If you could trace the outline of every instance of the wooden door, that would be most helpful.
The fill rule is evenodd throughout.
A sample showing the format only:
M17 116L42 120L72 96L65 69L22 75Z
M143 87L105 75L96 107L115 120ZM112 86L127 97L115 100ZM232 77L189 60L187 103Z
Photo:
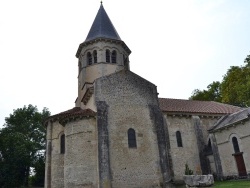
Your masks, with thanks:
M236 163L237 165L239 176L247 176L246 168L245 165L243 156L242 151L241 153L235 154L234 153Z

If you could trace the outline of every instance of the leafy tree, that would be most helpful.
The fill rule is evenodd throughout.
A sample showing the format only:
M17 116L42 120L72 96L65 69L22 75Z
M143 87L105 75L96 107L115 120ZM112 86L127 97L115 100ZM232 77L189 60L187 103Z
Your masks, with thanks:
M5 118L5 122L4 127L0 131L0 187L14 187L27 186L30 173L30 168L33 167L35 168L35 172L39 172L39 168L44 170L44 162L45 140L45 128L42 123L43 119L49 116L50 112L45 108L39 113L36 106L28 105L28 107L19 108L13 111L13 113L9 117ZM44 174L40 173L35 174L41 176L44 178ZM37 165L42 163L40 162L43 161L43 165Z
M221 101L221 95L220 82L217 81L210 84L207 86L207 90L203 90L203 91L197 89L193 91L193 93L191 97L190 98L190 99L195 100L212 101L222 102Z
M234 105L245 107L250 106L250 64L245 64L247 65L239 67L237 66L232 66L224 77L221 86L222 102Z
M231 66L230 68L224 76L222 82L213 82L212 84L208 85L207 90L203 90L203 91L197 89L193 91L192 95L189 99L196 100L215 101L229 104L244 107L249 107L250 105L250 55L248 55L245 60L243 66Z

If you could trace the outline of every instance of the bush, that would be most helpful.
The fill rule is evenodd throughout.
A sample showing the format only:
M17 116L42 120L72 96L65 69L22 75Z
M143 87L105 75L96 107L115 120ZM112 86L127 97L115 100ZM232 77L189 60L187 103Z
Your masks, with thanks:
M190 169L189 168L187 162L185 165L185 175L193 175L193 171Z

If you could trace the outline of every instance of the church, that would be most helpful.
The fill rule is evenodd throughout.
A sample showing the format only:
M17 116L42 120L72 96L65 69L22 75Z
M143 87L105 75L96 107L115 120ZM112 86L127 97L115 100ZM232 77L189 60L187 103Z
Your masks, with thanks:
M84 42L80 44L76 54L78 61L78 95L75 101L75 107L66 111L50 116L46 121L46 158L45 187L50 188L74 187L91 188L140 188L167 187L171 184L182 182L186 165L192 170L194 174L213 174L217 179L236 178L242 177L246 178L250 176L250 109L243 108L211 101L199 101L163 98L158 98L157 86L130 70L129 56L131 51L119 35L107 14L102 4L101 4L90 30Z

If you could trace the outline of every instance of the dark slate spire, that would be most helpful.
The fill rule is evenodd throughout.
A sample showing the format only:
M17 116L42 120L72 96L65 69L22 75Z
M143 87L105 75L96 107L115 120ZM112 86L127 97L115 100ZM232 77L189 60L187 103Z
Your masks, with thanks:
M97 14L90 30L85 41L85 42L93 39L100 38L106 38L118 40L121 40L116 30L108 16L101 2L101 5Z

